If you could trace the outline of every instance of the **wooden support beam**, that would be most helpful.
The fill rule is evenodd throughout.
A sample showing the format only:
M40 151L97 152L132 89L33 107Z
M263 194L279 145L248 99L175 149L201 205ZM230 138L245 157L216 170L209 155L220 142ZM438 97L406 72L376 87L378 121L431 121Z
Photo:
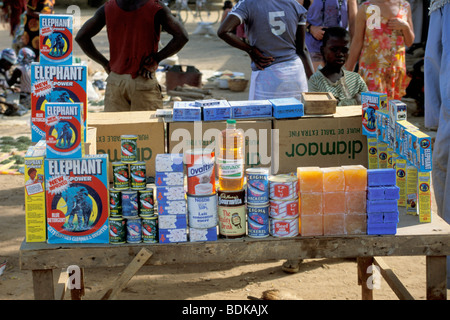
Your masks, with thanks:
M67 281L68 277L67 270L65 269L61 269L60 275L58 279L58 282L56 286L55 293L55 299L58 300L64 300L66 288Z
M368 272L369 270L369 266L372 266L373 262L373 257L359 257L357 258L358 280L358 284L361 285L362 293L362 300L373 300L373 288L369 287L368 285L369 277L373 274Z
M42 270L32 270L33 283L34 293L35 300L54 300L55 296L54 297L53 269L44 269Z
M426 275L427 287L426 292L427 300L447 300L446 277L446 256L426 256Z
M374 257L373 261L375 265L379 267L381 274L390 287L400 300L414 300L414 297L410 294L406 288L394 272L381 257Z

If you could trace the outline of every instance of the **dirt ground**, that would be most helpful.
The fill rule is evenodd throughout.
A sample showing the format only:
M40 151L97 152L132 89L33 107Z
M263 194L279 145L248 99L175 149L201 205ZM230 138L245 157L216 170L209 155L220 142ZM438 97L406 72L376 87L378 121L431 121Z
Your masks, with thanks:
M307 300L357 300L361 298L361 289L357 282L356 260L350 259L310 259L301 264L300 272L293 274L286 274L281 269L282 260L267 263L235 265L225 261L219 264L199 265L145 266L134 276L119 296L119 299L140 300L247 300L249 296L260 297L265 290L279 289L284 299ZM19 249L25 235L24 187L24 179L22 175L0 175L0 263L7 260L7 266L0 278L0 300L33 300L32 279L30 271L19 269ZM248 80L250 77L250 60L244 53L230 47L214 35L203 35L193 34L197 25L192 19L185 25L190 34L190 41L178 55L179 63L193 65L206 74L216 71L229 70L243 72ZM417 299L426 299L425 274L425 257L386 257L385 260L397 274L411 294ZM97 268L85 269L85 279L86 291L83 299L94 300L100 298L119 275L124 268L103 269ZM5 117L0 120L0 136L19 136L30 135L29 114L22 117ZM383 279L380 289L374 291L374 300L397 300L396 296ZM215 96L232 100L247 99L248 89L242 93L233 93L228 90L214 89ZM106 33L104 29L94 40L101 50L107 50ZM11 44L6 28L0 28L0 42L3 49ZM82 21L93 14L93 9L82 9ZM76 45L75 55L87 59ZM162 42L168 39L167 34L162 34ZM412 119L420 124L424 118ZM90 64L91 70L96 68L96 64ZM58 12L65 12L63 8L58 8Z

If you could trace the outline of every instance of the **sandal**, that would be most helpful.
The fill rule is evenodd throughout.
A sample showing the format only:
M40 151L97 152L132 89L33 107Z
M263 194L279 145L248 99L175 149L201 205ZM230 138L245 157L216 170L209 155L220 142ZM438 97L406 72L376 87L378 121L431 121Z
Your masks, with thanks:
M300 260L288 260L282 264L282 271L292 274L300 272L299 271L299 266L303 259L298 259Z

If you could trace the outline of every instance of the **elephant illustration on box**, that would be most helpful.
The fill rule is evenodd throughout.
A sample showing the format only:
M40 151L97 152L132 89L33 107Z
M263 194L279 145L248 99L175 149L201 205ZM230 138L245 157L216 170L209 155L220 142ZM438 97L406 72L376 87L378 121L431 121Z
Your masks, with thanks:
M89 220L92 213L93 205L92 200L89 196L89 192L85 187L81 186L73 186L62 192L62 197L66 202L67 210L65 215L69 217L68 220L68 227L65 229L76 230L85 230L89 229ZM77 227L75 226L73 221L76 215L77 219Z

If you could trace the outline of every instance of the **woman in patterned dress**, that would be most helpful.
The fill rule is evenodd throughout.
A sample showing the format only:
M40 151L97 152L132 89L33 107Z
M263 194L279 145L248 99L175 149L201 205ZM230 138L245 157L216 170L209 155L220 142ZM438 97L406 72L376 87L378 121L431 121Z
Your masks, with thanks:
M359 72L366 83L369 91L382 92L387 93L389 99L400 99L405 95L405 91L409 81L406 71L405 49L413 44L414 36L410 5L406 0L370 0L361 4L357 15L355 32L352 42L349 57L345 66L349 70L354 70L356 64L359 58Z

